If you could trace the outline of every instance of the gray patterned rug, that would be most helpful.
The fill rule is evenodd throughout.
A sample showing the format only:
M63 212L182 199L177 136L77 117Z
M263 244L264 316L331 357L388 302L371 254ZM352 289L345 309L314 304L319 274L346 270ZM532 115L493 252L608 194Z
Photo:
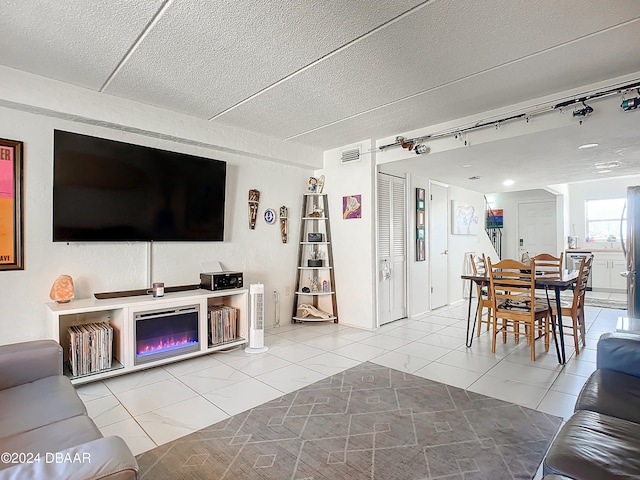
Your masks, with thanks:
M164 480L241 479L299 480L344 479L355 480L456 479L532 479L561 422L561 418L367 362L138 456L142 479Z

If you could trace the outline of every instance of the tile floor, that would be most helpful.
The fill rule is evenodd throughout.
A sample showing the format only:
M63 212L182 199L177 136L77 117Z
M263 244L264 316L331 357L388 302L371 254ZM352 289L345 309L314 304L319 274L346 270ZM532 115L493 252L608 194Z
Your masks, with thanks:
M265 342L269 349L267 353L255 355L246 354L242 349L216 353L77 387L89 413L104 435L120 435L136 455L331 375L367 361L512 402L566 418L572 414L577 395L586 379L595 368L595 344L601 333L614 330L618 317L625 315L627 311L587 307L587 348L576 356L568 336L567 365L558 365L553 344L548 353L544 353L542 342L538 342L536 362L531 362L526 341L516 345L511 337L506 344L499 343L496 354L490 352L490 336L485 332L475 339L471 348L465 347L467 301L465 301L429 313L417 319L404 319L388 324L373 332L327 322L296 324L286 323L267 329Z

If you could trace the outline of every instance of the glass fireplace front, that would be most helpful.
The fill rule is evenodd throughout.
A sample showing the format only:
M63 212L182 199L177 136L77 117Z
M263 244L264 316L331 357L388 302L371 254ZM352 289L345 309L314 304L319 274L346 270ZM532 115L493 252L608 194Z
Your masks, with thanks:
M181 355L200 350L200 345L198 331L199 305L172 309L142 312L134 314L134 332L135 364L138 365L160 359Z

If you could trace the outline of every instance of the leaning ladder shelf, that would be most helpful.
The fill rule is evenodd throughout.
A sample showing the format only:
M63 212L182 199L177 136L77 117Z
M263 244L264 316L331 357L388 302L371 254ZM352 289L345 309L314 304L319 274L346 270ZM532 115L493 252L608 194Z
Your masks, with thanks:
M292 317L292 323L314 321L332 321L338 324L338 316L330 226L327 194L307 193L303 195L298 258ZM303 316L304 309L300 309L300 305L311 305L313 309L320 310L322 316L310 314ZM313 234L310 239L309 233Z

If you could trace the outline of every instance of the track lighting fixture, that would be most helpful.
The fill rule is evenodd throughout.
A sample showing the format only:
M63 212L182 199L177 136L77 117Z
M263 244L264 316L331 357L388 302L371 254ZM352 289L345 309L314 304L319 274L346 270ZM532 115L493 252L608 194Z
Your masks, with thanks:
M416 146L415 144L414 150L416 154L422 154L429 153L430 150L428 146L424 144L417 144Z
M582 103L582 104L584 108L574 110L573 113L573 117L585 117L591 114L594 110L592 107L583 102Z
M637 109L640 105L640 97L635 97L637 98L626 99L622 101L621 107L624 111L628 111Z

